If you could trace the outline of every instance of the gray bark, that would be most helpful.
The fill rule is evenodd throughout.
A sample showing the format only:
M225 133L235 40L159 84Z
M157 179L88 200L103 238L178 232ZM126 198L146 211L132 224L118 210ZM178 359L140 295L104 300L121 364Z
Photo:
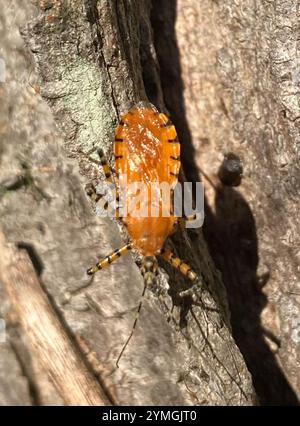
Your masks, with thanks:
M78 352L74 340L70 338L58 318L45 292L41 286L33 264L25 250L16 250L11 244L7 244L4 236L0 233L0 246L1 250L0 267L0 278L22 327L41 365L51 378L60 395L67 405L111 405L108 395L95 378L93 373L88 369L84 361Z
M253 378L255 387L262 404L298 404L300 392L299 355L300 334L299 313L299 190L300 186L299 159L299 20L299 1L263 1L247 0L239 1L179 0L175 2L154 2L157 6L153 13L153 24L162 72L163 88L167 105L178 121L181 131L181 140L185 143L191 179L197 178L200 170L204 180L207 204L204 228L206 240L217 267L221 270L228 294L232 318L233 333ZM218 170L227 152L233 152L241 158L244 170L244 177L239 188L223 187L218 178Z

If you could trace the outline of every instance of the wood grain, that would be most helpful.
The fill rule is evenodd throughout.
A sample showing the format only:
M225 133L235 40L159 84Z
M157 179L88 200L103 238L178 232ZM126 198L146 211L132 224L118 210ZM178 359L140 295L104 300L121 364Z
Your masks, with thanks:
M33 350L56 387L59 393L67 405L93 406L111 404L95 378L86 366L60 321L47 296L41 286L31 262L25 250L15 250L5 240L4 235L0 231L0 278L6 288L9 298L21 324L29 339Z

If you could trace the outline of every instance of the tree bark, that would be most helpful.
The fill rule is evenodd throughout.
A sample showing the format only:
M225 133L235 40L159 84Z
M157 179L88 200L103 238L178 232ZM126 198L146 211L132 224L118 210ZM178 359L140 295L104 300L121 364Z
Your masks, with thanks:
M298 180L296 83L297 69L292 59L280 61L291 51L284 45L296 46L296 9L287 15L287 2L253 2L169 1L162 2L142 0L103 1L38 1L35 7L16 0L1 12L6 80L1 87L1 97L7 101L1 104L1 223L7 239L27 251L61 325L76 341L88 365L115 404L180 404L243 405L256 403L252 380L242 356L232 337L226 296L220 275L209 254L202 233L178 231L171 242L176 252L188 261L204 279L203 290L197 302L179 299L178 292L188 284L163 264L159 279L161 287L167 289L163 305L149 288L135 334L117 370L114 363L130 331L142 289L142 278L130 255L88 280L84 273L89 265L120 245L122 230L114 222L96 217L84 193L84 183L101 178L101 174L85 153L97 146L111 152L114 129L122 113L138 101L148 99L161 109L170 112L181 139L185 174L188 179L198 179L200 167L205 173L207 205L205 232L213 258L222 272L229 296L234 336L251 371L261 403L295 403L299 385L295 371L299 371L295 354L299 344L297 340L297 292L292 283L298 274L295 253L297 248L296 199ZM4 295L0 313L7 318L8 349L2 353L4 366L14 363L16 374L10 384L0 377L1 387L22 386L18 402L12 399L10 403L62 403L55 386L48 382L49 368L37 375L34 368L24 370L24 346L33 363L39 358L27 342L18 346L15 342L16 323L21 322L17 309L13 322L6 314L12 298ZM223 152L231 150L243 159L245 178L239 189L223 188L216 179ZM178 326L167 319L172 305ZM43 396L44 383L48 383L50 396ZM26 45L26 49L17 31L20 25ZM262 291L262 282L270 275L270 279ZM28 383L20 379L22 368ZM282 226L285 218L289 229ZM265 367L269 374L262 378Z
M300 393L299 337L300 333L299 276L299 193L300 184L299 157L299 42L299 1L243 1L178 0L164 2L154 1L152 15L156 47L161 68L162 85L167 107L175 119L187 157L185 161L190 179L198 179L200 170L205 184L206 204L206 216L204 224L204 234L214 261L221 272L228 293L233 334L250 370L261 404L298 404ZM244 170L244 177L239 188L224 186L219 182L218 171L225 155L231 151L241 158Z
M28 336L31 345L34 349L34 356L38 357L43 367L48 373L64 402L68 405L111 405L104 390L100 387L99 383L88 369L75 348L74 342L70 339L57 317L55 312L40 284L34 268L26 251L18 252L8 245L3 236L0 232L0 249L1 253L0 264L0 278L25 332Z

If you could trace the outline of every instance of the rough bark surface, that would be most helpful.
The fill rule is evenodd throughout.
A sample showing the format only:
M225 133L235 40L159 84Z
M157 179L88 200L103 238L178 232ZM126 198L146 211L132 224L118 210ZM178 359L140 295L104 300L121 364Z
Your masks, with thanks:
M34 353L41 365L51 378L56 388L66 405L110 405L111 401L106 396L107 392L102 388L92 372L87 368L85 360L77 349L74 340L70 338L58 318L47 296L40 283L32 262L25 250L18 250L6 241L2 232L0 238L0 249L1 253L0 264L0 279L6 291L13 308L29 340Z
M198 179L200 170L203 177L207 202L204 232L213 258L222 275L228 292L233 333L253 377L256 390L262 403L271 404L297 404L300 394L299 338L300 334L299 275L299 192L300 185L299 156L299 84L300 80L299 55L299 1L258 1L252 0L222 1L172 0L164 2L154 1L153 24L157 50L161 67L162 83L167 105L175 119L187 156L185 160L190 179ZM216 175L225 155L229 151L241 157L244 169L244 177L239 188L223 187Z
M162 288L170 287L161 305L154 291L149 290L134 337L121 361L119 369L115 369L115 360L130 331L142 288L141 276L131 257L127 256L89 280L85 275L86 267L121 244L120 230L115 223L95 216L84 193L83 184L91 179L99 179L102 175L84 153L99 145L110 153L114 128L121 114L136 102L148 98L162 109L168 108L181 136L185 169L188 178L197 176L198 171L190 153L196 150L209 167L205 172L214 178L226 134L230 149L246 149L241 140L248 143L243 159L251 158L253 182L240 188L251 191L256 204L260 198L250 185L259 186L261 197L266 197L263 186L269 182L260 157L266 151L270 162L274 158L262 131L249 112L249 97L238 90L254 90L245 86L256 81L247 67L237 65L226 73L226 49L236 49L241 56L227 52L232 61L253 55L251 49L244 51L231 22L243 22L242 17L232 21L232 14L239 11L238 2L180 1L164 2L162 8L153 0L152 21L150 1L81 1L41 0L34 6L15 0L0 13L3 46L1 54L6 64L6 81L1 87L1 131L1 182L5 182L0 204L1 224L7 238L29 253L43 287L49 296L64 327L75 337L82 352L116 404L240 404L253 404L255 399L250 374L231 335L226 298L220 276L209 255L201 232L177 233L171 242L180 256L186 258L203 277L205 285L197 304L179 300L175 293L187 284L166 267L170 279L161 271L159 282ZM34 369L22 369L23 340L15 357L17 317L8 326L8 343L1 345L1 365L12 366L15 373L9 383L4 373L0 375L1 390L11 386L18 389L19 397L9 390L0 403L46 403L42 392L48 386L51 403L61 403L58 393L47 378L47 370L35 376ZM219 245L212 251L229 287L243 278L251 281L256 274L255 253L250 272L243 267L240 248L233 265L224 257ZM207 235L212 248L215 234L221 238L225 219L222 211L219 218L214 213L208 214ZM270 212L274 208L273 185L269 184L268 207L257 211L268 219L267 226L271 227ZM166 320L171 304L175 304L174 315L180 327ZM286 356L286 375L291 373L295 358ZM267 86L258 99L265 102L274 89ZM233 326L243 314L235 310L231 297ZM292 354L291 334L286 334L286 353ZM246 334L233 327L239 345ZM278 246L266 239L265 250L277 250ZM246 309L241 293L237 292L239 309ZM247 248L254 242L252 237L240 238ZM244 209L238 217L237 229L244 224ZM248 354L257 353L251 347L249 353L240 345L249 366ZM246 197L233 189L227 197ZM280 271L277 263L278 277L288 273L287 265ZM9 300L1 303L1 309L8 312ZM25 341L28 356L34 359L34 353ZM285 130L292 146L296 137ZM271 119L276 112L274 105L268 109ZM18 32L19 25L26 43L26 49ZM280 206L291 210L295 205L291 195L290 206ZM263 46L257 45L253 52L263 51ZM233 226L235 217L229 217L227 223ZM219 27L228 32L218 36ZM261 116L265 120L265 109L259 109ZM256 311L256 325L261 313ZM269 106L256 101L261 108ZM176 10L179 17L175 29ZM179 53L183 59L180 70ZM290 379L297 387L297 379ZM208 201L213 198L208 190ZM272 80L265 78L266 86ZM274 177L278 168L273 166ZM289 267L295 267L290 259Z

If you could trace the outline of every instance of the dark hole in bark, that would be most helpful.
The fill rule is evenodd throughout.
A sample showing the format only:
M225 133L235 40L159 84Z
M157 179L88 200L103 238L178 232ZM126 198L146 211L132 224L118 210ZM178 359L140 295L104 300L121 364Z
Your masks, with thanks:
M252 375L254 385L261 404L266 405L298 405L297 397L287 380L265 340L266 332L262 326L260 318L261 313L268 300L262 291L261 278L257 277L258 255L258 244L255 221L248 203L237 191L232 188L220 185L215 194L216 213L214 214L206 203L205 211L204 234L212 257L217 267L221 271L227 291L231 313L231 321L234 337ZM199 181L199 172L194 161L194 149L185 111L179 51L176 40L175 26L177 2L173 0L160 1L152 0L152 11L151 18L154 35L154 41L160 68L160 75L165 104L177 129L182 148L182 163L188 181ZM274 343L281 344L275 336L270 336ZM269 276L265 276L263 286L267 281Z

